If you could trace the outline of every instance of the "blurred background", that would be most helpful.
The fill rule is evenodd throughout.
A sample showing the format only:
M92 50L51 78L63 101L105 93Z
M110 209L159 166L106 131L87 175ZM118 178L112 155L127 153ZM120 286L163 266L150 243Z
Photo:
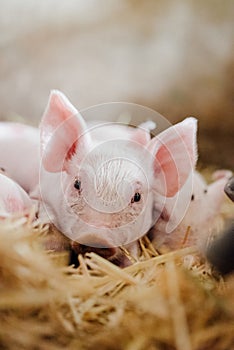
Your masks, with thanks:
M46 0L34 1L2 0L0 15L0 120L6 119L24 121L34 125L38 124L47 101L50 89L61 89L78 109L105 102L120 101L134 102L153 108L173 123L192 115L199 119L199 149L201 166L227 167L234 170L234 122L232 90L234 66L233 55L233 37L232 24L234 12L234 4L232 0L157 0Z

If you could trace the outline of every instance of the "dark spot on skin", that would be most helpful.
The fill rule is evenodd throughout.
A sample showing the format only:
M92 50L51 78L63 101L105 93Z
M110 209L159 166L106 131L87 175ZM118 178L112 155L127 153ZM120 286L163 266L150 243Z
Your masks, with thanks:
M0 171L5 172L5 169L2 167L0 167Z
M204 191L205 195L208 191L206 188Z
M194 194L192 194L191 199L192 202L195 198Z

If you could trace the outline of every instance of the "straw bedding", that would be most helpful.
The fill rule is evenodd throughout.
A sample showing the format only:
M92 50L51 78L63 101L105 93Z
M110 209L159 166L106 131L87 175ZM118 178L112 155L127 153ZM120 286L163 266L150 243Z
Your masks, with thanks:
M0 222L0 349L81 349L172 350L176 349L181 350L231 350L234 343L234 278L231 276L224 281L221 277L213 273L206 261L200 256L195 247L190 247L159 255L145 237L140 243L141 255L139 261L123 270L92 252L84 256L79 256L79 265L77 269L67 265L68 256L66 252L56 253L44 251L42 241L47 236L49 228L36 224L29 218L17 217Z

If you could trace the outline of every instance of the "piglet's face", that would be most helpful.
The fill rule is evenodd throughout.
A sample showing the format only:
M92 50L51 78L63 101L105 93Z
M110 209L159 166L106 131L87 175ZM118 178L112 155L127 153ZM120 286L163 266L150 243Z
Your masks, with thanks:
M204 224L208 220L215 216L220 208L221 202L224 196L223 194L224 182L219 180L208 186L204 179L200 174L196 172L194 176L194 182L193 191L191 197L191 201L190 206L186 218L188 218L190 225L195 226L199 224L197 223Z
M193 182L193 189L191 197L191 201L187 212L185 216L183 221L186 226L196 227L200 227L208 229L210 223L220 212L222 204L225 198L224 192L224 188L227 181L230 176L230 171L226 170L219 170L214 173L212 177L214 181L208 185L202 175L197 172L194 173Z
M58 174L60 197L58 201L62 201L62 215L56 215L54 223L66 234L72 239L83 244L96 245L105 247L127 245L146 233L160 214L157 207L157 216L154 211L154 201L157 193L164 198L174 196L184 184L196 161L196 122L192 117L170 128L151 140L148 132L142 129L110 124L102 124L92 128L87 126L83 118L62 93L53 90L41 123L41 150L43 167L49 173ZM121 136L112 132L122 127ZM50 203L56 213L57 202ZM113 136L109 138L110 130Z
M114 142L108 142L108 149L105 142L97 146L87 154L85 158L78 164L75 156L71 161L69 170L73 180L69 182L64 192L68 205L81 222L79 230L79 241L85 244L87 235L90 231L99 238L103 237L103 241L107 241L116 246L129 243L147 231L152 220L152 216L153 198L150 189L151 185L147 176L147 161L145 161L148 154L144 148L135 143L134 149L131 141L118 141L118 147L114 146ZM142 153L147 156L139 163Z

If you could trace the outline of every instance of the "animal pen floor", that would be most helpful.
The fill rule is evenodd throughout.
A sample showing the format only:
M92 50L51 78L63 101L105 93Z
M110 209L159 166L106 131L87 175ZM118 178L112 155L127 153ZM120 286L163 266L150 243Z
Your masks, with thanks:
M234 280L233 275L225 280L215 274L193 246L159 255L145 238L139 242L142 254L138 262L124 269L119 268L101 257L92 253L79 257L80 267L76 269L66 266L67 254L57 254L43 251L40 242L46 235L46 228L33 226L30 219L17 218L0 223L0 325L0 349L84 349L171 350L175 349L182 350L231 350L234 343ZM231 204L225 203L225 216L231 215ZM190 264L190 256L195 256L195 262Z

